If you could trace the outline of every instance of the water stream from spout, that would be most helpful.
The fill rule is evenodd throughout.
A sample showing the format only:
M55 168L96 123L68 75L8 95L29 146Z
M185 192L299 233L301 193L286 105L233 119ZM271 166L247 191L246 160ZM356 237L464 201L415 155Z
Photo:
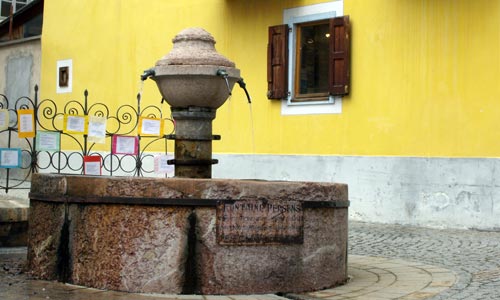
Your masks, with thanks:
M138 94L140 97L141 100L142 98L142 97L144 86L144 80L140 80L138 86Z
M253 114L252 103L249 102L248 104L249 110L249 114L251 130L252 153L252 157L251 161L252 167L251 165L252 171L252 175L255 180L256 178L256 169L255 154L256 156L255 141L254 129Z
M232 108L232 102L231 104L232 95L229 95L225 102L225 105L223 106L225 110L224 111L227 117L227 125L225 125L229 128L231 128Z

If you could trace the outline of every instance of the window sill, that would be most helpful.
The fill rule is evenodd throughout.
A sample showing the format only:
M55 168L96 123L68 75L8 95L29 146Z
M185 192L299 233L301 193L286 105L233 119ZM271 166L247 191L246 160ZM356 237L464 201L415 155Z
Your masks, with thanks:
M32 36L32 37L16 39L12 40L8 40L0 41L0 47L13 45L18 44L25 43L36 40L41 40L41 35L36 35L38 36Z
M317 98L313 101L303 101L295 102L291 99L287 100L282 100L281 107L281 115L300 115L323 114L342 114L342 97L330 97L327 99L320 102Z
M303 103L308 104L306 103L316 102L331 103L330 98L329 96L323 96L319 97L295 97L291 99L290 100L291 103Z

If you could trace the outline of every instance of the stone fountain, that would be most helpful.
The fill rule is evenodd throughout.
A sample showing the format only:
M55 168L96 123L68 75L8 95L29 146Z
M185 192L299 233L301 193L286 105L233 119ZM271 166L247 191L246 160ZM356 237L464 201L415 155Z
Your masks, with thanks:
M156 82L163 97L171 107L172 115L176 123L175 146L175 158L172 162L175 166L175 176L190 178L211 178L211 165L218 161L212 159L212 140L218 136L212 136L212 122L216 114L216 109L220 107L230 95L234 85L238 81L242 82L239 70L235 68L235 64L215 51L215 40L209 33L200 28L189 28L179 33L173 40L173 49L156 63L155 69L150 69L152 77Z
M229 96L235 83L242 83L239 71L232 62L216 52L213 37L201 28L189 28L175 36L173 49L142 77L155 79L162 95L170 105L176 123L175 142L175 178L161 179L156 178L100 177L52 174L35 174L32 179L29 225L28 265L31 275L36 279L55 280L102 289L146 293L191 294L234 294L293 293L317 290L344 283L347 278L347 216L348 202L347 185L330 183L211 179L212 153L212 124L216 111Z

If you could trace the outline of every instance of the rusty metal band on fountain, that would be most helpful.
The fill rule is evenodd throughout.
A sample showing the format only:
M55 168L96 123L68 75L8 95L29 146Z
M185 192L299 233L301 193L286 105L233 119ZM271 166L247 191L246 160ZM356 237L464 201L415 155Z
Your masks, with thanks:
M176 134L170 137L175 140L175 158L167 163L175 165L175 176L189 178L211 178L211 165L217 163L217 160L212 159L212 140L221 138L212 135L212 122L216 115L216 109L212 108L196 107L179 108L171 107L172 116L176 124Z

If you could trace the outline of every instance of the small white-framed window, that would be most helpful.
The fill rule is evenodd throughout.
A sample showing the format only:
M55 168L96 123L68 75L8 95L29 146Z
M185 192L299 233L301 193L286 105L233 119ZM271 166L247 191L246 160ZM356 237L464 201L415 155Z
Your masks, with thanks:
M73 76L72 78L73 70L73 64L72 59L67 59L63 60L57 60L56 79L56 93L60 94L61 93L72 93L72 88Z

